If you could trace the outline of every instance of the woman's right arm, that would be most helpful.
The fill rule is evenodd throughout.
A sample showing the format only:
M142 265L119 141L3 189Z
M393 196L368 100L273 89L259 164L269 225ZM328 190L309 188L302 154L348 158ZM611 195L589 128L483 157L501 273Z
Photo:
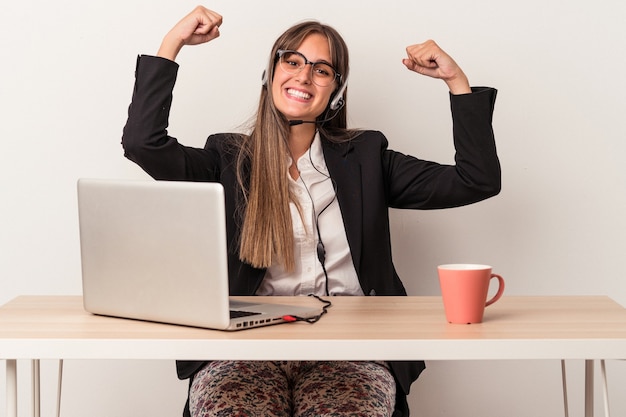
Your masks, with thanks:
M128 110L128 119L123 131L122 142L125 156L137 164L155 179L174 180L213 180L210 167L215 166L218 157L205 150L183 146L174 138L169 136L167 131L173 91L179 66L173 60L184 45L204 43L219 36L218 26L221 22L221 17L199 6L194 11L181 20L164 38L157 56L140 56L137 62L132 100Z

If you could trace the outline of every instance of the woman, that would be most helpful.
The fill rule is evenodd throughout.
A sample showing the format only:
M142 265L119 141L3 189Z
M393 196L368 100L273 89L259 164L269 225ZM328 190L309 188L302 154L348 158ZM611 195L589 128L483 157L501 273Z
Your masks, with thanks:
M314 22L305 22L288 29L274 44L264 77L255 124L248 135L220 134L209 136L204 149L185 147L167 134L168 118L178 66L174 61L183 46L202 44L218 38L222 16L199 5L165 36L156 57L140 56L137 63L135 88L122 141L126 157L140 165L153 178L165 180L219 181L225 188L229 247L230 290L232 295L407 295L392 263L388 208L429 209L453 207L476 202L497 194L500 189L500 172L491 123L496 91L490 88L471 88L463 71L433 40L408 47L404 65L412 71L445 81L450 91L457 164L452 167L418 159L387 149L387 140L380 132L347 130L345 101L348 72L348 50L342 38L333 28ZM231 361L195 362L177 362L178 377L191 380L185 415L202 416L238 415L289 416L396 416L408 415L407 396L411 384L424 368L423 362L251 362Z

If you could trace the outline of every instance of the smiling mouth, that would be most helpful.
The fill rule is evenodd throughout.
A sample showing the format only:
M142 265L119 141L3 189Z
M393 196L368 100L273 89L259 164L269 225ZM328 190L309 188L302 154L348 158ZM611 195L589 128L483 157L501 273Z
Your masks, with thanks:
M293 89L289 88L291 89L287 89L287 94L293 97L305 100L311 99L311 95L305 92Z

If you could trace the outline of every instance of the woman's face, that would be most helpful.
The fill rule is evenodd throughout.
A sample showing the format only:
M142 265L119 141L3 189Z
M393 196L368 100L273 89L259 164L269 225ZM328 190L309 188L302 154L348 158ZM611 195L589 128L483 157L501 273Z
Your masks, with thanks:
M291 74L283 71L278 63L274 73L272 88L274 104L279 111L289 120L297 120L314 121L326 109L332 93L336 88L337 80L333 81L330 85L323 87L316 85L312 80L311 65L306 65L299 73ZM307 36L297 50L311 62L325 61L332 64L329 46L327 38L320 34L312 34Z

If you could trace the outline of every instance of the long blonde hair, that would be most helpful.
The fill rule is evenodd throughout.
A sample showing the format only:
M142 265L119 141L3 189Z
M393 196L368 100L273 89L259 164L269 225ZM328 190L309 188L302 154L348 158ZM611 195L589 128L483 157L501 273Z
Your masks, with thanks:
M245 199L245 206L242 218L243 222L240 239L240 259L258 268L267 268L275 262L282 263L287 271L293 271L295 266L294 247L294 237L289 202L298 202L290 192L287 174L288 140L290 132L289 122L275 107L271 91L278 49L297 49L307 36L315 33L324 35L328 40L333 65L341 76L333 96L347 78L349 69L348 49L343 39L335 29L315 21L306 21L291 27L278 38L273 46L265 76L266 81L262 89L255 121L251 134L243 137L239 150L237 161L237 177ZM339 139L345 136L347 115L344 105L332 119L318 128L324 137ZM330 110L327 106L326 112L319 116L318 120L324 119ZM345 101L347 92L343 92Z

